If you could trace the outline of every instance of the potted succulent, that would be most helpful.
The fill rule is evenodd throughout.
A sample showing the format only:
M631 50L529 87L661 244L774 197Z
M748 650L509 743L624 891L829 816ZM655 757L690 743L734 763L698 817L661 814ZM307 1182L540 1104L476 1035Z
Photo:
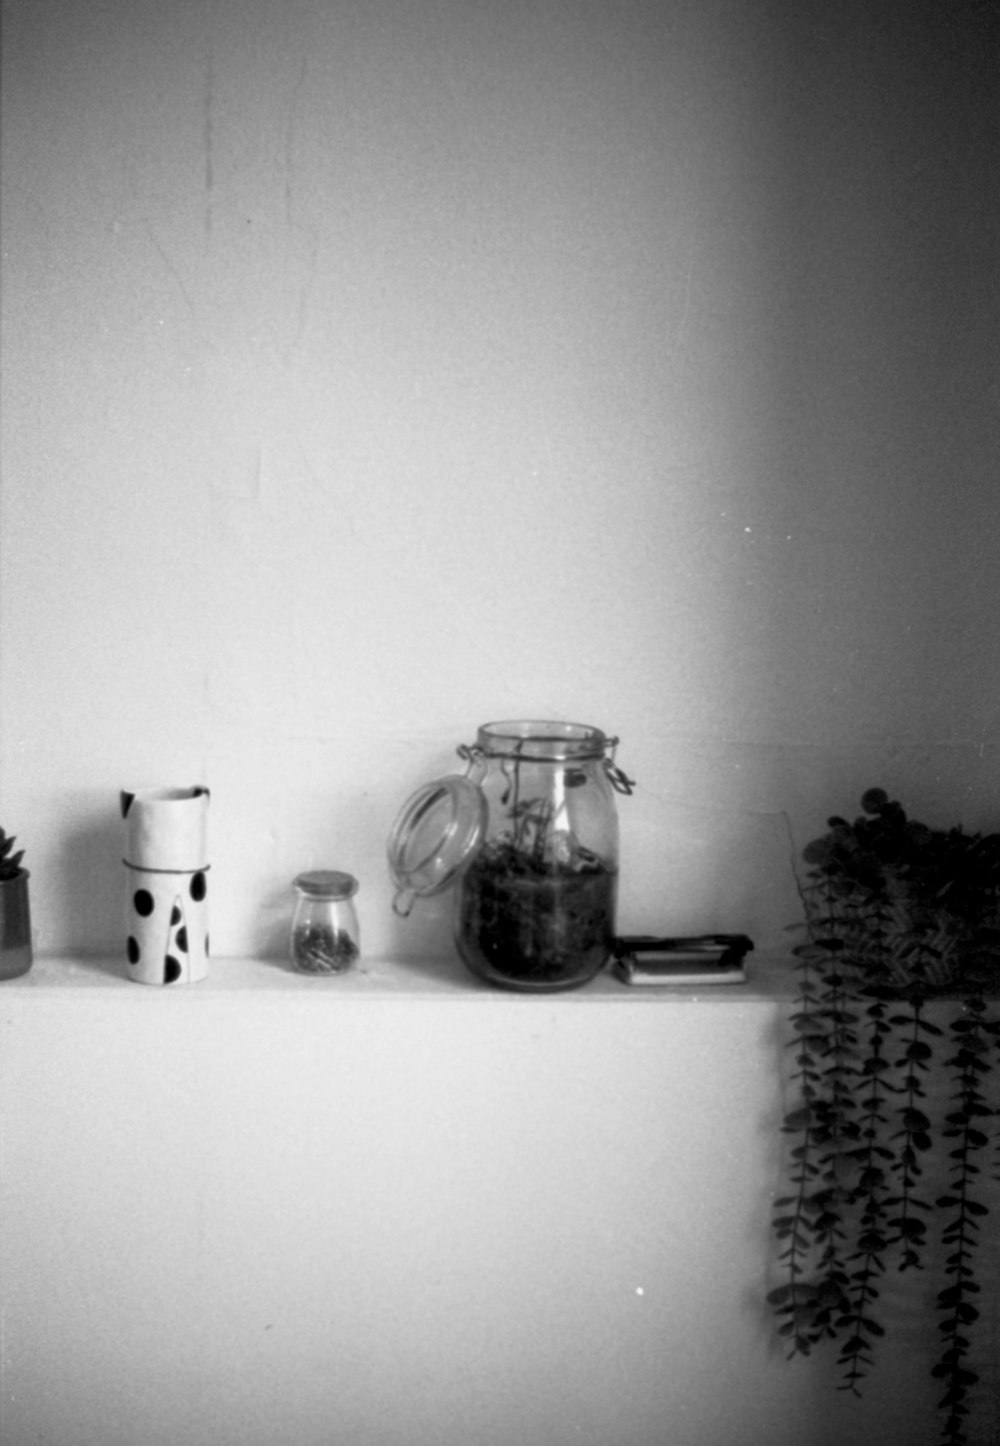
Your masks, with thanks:
M792 1104L781 1125L788 1142L787 1187L774 1202L773 1228L781 1283L768 1294L789 1356L806 1355L827 1340L837 1349L842 1388L858 1394L890 1325L882 1288L888 1269L910 1272L911 1291L939 1318L940 1350L930 1372L940 1385L941 1443L958 1446L977 1438L967 1432L978 1401L976 1322L996 1311L977 1265L997 1191L990 1174L1000 1135L1000 836L934 829L913 820L882 789L869 789L862 797L863 816L828 820L828 832L803 850L808 870L799 884L807 939L794 950L798 987L791 1018Z
M23 850L13 853L14 839L0 829L0 980L16 978L28 972L32 964L31 930L28 885L29 872L22 867Z

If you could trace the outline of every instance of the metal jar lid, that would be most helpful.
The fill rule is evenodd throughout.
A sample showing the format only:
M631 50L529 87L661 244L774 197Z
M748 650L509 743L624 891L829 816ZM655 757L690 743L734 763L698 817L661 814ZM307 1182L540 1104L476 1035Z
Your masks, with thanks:
M351 898L358 891L358 882L350 873L327 870L317 870L300 874L293 880L293 887L303 894L320 899L339 900Z

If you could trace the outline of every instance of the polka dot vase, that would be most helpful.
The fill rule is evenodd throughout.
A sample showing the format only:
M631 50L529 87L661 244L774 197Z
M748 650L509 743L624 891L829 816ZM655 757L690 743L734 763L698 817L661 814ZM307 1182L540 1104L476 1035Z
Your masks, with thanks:
M209 789L201 785L187 788L153 788L121 792L121 809L125 824L124 861L126 877L126 959L129 979L143 984L162 985L197 982L207 975L209 954L207 832Z

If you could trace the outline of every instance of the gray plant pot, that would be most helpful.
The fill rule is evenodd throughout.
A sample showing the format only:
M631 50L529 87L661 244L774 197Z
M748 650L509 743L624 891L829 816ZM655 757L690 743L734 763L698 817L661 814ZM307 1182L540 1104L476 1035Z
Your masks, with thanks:
M32 963L32 942L28 885L29 871L23 869L12 879L0 880L0 981L16 978L28 973Z

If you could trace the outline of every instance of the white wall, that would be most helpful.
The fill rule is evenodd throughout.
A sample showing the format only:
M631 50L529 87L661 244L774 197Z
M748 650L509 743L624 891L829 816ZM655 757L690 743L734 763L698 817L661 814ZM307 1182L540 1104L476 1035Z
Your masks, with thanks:
M447 947L448 906L428 908L401 933L390 912L383 843L397 809L418 783L458 765L453 749L494 716L576 717L622 735L621 760L642 788L623 808L623 927L739 927L774 936L797 908L788 873L788 824L799 844L876 782L937 823L997 824L998 759L995 198L985 7L886 7L657 3L339 0L40 3L4 6L3 692L0 755L4 824L28 846L40 951L118 948L119 843L118 787L206 780L213 789L213 940L218 953L280 948L290 876L311 863L356 870L369 951L427 953Z
M401 924L391 913L383 843L399 805L490 717L551 715L595 723L621 735L620 761L641 786L622 806L622 928L747 928L763 947L798 913L790 855L870 784L884 785L931 823L1000 824L997 190L990 7L680 0L185 0L3 0L3 317L0 623L0 819L27 847L38 955L120 952L120 786L203 781L213 788L212 938L216 956L280 951L294 872L321 863L356 871L368 955L449 955L447 900ZM86 1289L114 1257L120 1185L172 1203L201 1192L157 1257L178 1262L172 1320L201 1298L180 1253L210 1218L224 1303L189 1340L171 1411L182 1411L212 1329L241 1328L240 1275L258 1223L307 1200L307 1229L327 1233L338 1177L295 1130L274 1170L267 1155L285 1118L302 1128L311 1094L275 1062L294 1059L302 1025L323 1121L365 1104L369 1069L386 1119L417 1073L411 1014L393 1016L404 1062L360 1028L341 1057L287 1001L251 1027L199 1013L189 1062L212 1079L207 1117L188 1098L179 1125L143 1075L129 1100L112 1052L121 1017L97 1005L85 1021L100 1049L48 1016L26 984L34 1035L10 1031L40 1105L14 1120L48 1120L51 1136L18 1138L34 1174L9 1197L30 1220L42 1201L46 1247L68 1218L66 1276L16 1242L18 1281L61 1281L73 1307L59 1345L84 1399L142 1347L110 1340ZM746 1091L731 1057L745 1121L727 1158L747 1212L717 1222L746 1233L723 1259L703 1237L683 1288L720 1355L671 1419L739 1421L716 1381L786 1434L817 1404L830 1423L830 1382L760 1363L767 1330L750 1305L729 1316L733 1280L757 1303L779 1069L774 1053ZM532 1303L557 1330L581 1321L593 1365L641 1309L626 1243L599 1255L622 1200L604 1176L596 1222L566 1241L557 1269L589 1263L567 1306L554 1279L533 1285ZM372 1392L392 1340L392 1272L410 1267L399 1199L349 1269L359 1299L365 1261L379 1270L355 1354ZM273 1388L296 1359L316 1392L289 1405L306 1414L333 1399L353 1424L368 1398L326 1353L297 1357L294 1338L253 1377L268 1320L237 1361L228 1402ZM478 1407L453 1383L414 1409L438 1443L437 1404L484 1421L494 1389L509 1408L496 1441L523 1440L533 1420L576 1422L522 1401L480 1363ZM704 1156L724 1103L696 1099L683 1115L676 1195L712 1199L718 1161ZM452 1158L433 1131L426 1159L404 1139L344 1207L357 1213L384 1176L412 1168L423 1240L441 1200L432 1172ZM259 1048L267 1128L254 1140L226 1136L240 1097L229 1074ZM476 1032L421 1097L422 1120L475 1080L489 1042ZM657 1354L617 1446L653 1445L667 1391ZM667 1167L626 1130L625 1175L655 1209ZM478 1318L457 1274L438 1287L453 1317L434 1360L471 1350L460 1323ZM468 1099L455 1198L481 1203L475 1098ZM534 1085L559 1099L566 1058L542 1023ZM159 1321L130 1255L125 1315L145 1342ZM316 1317L328 1299L288 1250L274 1257ZM463 1232L463 1266L503 1288L501 1261ZM647 1279L668 1292L692 1242L673 1239ZM485 1094L512 1160L522 1105ZM174 1035L147 1011L137 1037L161 1063ZM651 1046L631 1090L675 1088ZM622 1403L573 1369L593 1421ZM380 1446L407 1436L390 1386ZM134 1109L170 1138L163 1157L144 1147ZM621 1034L601 1079L639 1066ZM351 1313L332 1323L331 1348L353 1341ZM572 1094L562 1121L586 1156ZM211 1152L227 1138L233 1175L220 1174ZM213 1028L239 1032L210 1064ZM412 1402L420 1373L407 1361L402 1384ZM422 1322L416 1289L401 1320ZM497 1064L529 1046L507 1040Z
M541 1000L446 984L446 973L315 983L264 963L220 965L206 983L183 991L142 989L95 966L45 960L0 995L0 1134L4 1149L0 1438L6 1446L602 1446L931 1446L940 1439L929 1365L936 1352L932 1270L882 1287L903 1306L860 1400L837 1390L836 1352L785 1362L767 1307L770 1201L778 1179L780 1022L788 1006L756 995L702 1000L640 998L610 984ZM1000 1419L996 1322L986 1312L975 1330L982 1379L971 1440L986 1446Z

